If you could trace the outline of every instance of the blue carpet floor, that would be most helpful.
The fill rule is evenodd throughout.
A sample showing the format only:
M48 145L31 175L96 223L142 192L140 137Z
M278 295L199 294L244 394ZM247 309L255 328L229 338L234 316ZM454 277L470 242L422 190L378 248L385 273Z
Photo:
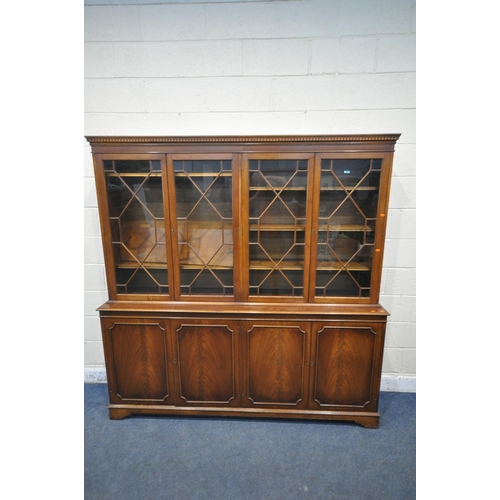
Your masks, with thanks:
M379 429L366 429L354 423L217 418L136 416L120 420L109 420L107 408L107 386L103 384L85 384L85 500L163 500L270 500L319 499L350 500L407 500L416 498L416 394L381 392L379 408L381 415Z

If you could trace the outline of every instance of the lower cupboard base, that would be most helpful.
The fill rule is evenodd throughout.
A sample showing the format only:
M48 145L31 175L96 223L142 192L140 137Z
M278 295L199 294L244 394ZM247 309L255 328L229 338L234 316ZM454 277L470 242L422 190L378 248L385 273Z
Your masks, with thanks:
M176 415L185 416L206 416L229 417L266 418L342 421L352 421L366 428L378 428L380 413L376 412L317 411L309 410L304 411L296 410L286 410L282 411L273 409L210 408L161 406L149 405L113 405L108 405L110 419L117 420L123 419L134 414L151 415L161 415L172 416Z

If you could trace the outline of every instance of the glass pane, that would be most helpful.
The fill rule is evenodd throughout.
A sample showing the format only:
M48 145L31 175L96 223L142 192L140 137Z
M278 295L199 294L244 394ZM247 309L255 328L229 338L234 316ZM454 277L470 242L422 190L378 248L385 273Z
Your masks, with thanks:
M321 297L330 297L334 296L343 297L369 297L369 292L371 272L349 271L318 271L316 285L316 296Z
M372 263L374 253L375 231L382 160L378 159L323 159L321 165L321 170L317 259L316 296L321 297L339 296L344 297L368 297L370 293L370 286Z
M264 270L258 270L254 269L250 274L250 289L251 295L277 295L302 296L303 292L303 278L302 271L281 269L272 271Z
M137 174L138 173L149 173L151 170L151 161L147 160L113 160L114 166L114 170L118 173L124 174L127 173Z
M231 172L232 165L230 160L176 160L174 165L177 211L178 245L180 268L180 289L182 295L234 295L233 274L232 179Z
M186 295L218 295L222 294L233 295L233 275L232 270L210 269L183 269L181 276L181 294Z
M362 178L366 175L370 168L370 160L343 159L339 160L331 160L331 171L335 177L337 177L339 181L343 186L352 187L358 184Z
M139 293L158 294L168 294L168 283L163 195L161 173L161 162L157 160L106 160L104 166L106 177L112 246L114 255L117 292L121 294Z
M249 279L249 296L277 295L294 297L303 295L303 283L304 261L308 160L249 160L250 185L249 190L249 254L250 258Z

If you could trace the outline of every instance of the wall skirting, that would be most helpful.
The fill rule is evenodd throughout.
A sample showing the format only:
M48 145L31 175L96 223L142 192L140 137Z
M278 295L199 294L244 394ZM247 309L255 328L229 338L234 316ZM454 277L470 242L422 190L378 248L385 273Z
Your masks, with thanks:
M405 392L416 393L416 377L414 376L382 375L381 384L381 391L390 392Z
M84 383L106 383L107 381L105 367L84 367Z
M382 375L381 386L381 391L392 392L416 392L416 377L406 376L386 375ZM105 367L88 367L84 369L84 383L107 383Z

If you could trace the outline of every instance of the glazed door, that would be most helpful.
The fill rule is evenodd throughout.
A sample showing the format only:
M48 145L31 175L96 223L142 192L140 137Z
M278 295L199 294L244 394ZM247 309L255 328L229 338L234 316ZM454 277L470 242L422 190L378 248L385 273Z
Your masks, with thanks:
M218 154L197 155L169 155L167 159L170 190L170 203L169 207L172 223L174 273L175 277L175 298L182 300L233 300L239 297L239 270L237 258L239 235L236 229L239 225L238 155Z
M168 220L165 216L165 199L167 195L167 187L165 182L166 164L164 155L103 154L95 156L96 178L98 189L100 215L109 294L111 299L159 299L164 300L170 298L171 284Z
M337 324L321 323L313 323L312 345L311 388L310 410L346 409L376 411L380 386L381 366L385 327L384 323L364 324L341 323Z
M247 407L256 407L301 409L307 407L309 367L310 325L306 322L264 321L260 322L244 321L241 326L242 340L243 393L242 404Z
M172 388L173 370L171 352L167 339L164 320L117 318L101 318L103 341L106 363L109 395L111 403L116 404L136 403L145 404L173 404L173 392Z
M200 319L192 320L186 318L173 320L169 322L170 333L173 335L176 355L174 361L178 391L175 402L180 406L212 405L231 406L238 405L239 383L237 375L238 366L237 353L239 349L238 342L238 328L236 322L214 319L204 320Z
M381 261L385 233L388 198L388 183L390 178L391 156L383 153L329 154L316 155L314 188L315 192L313 226L313 237L311 247L311 254L316 263L311 279L310 295L315 301L358 302L378 302Z
M312 176L313 155L301 153L290 154L278 153L243 154L242 199L242 214L248 214L245 221L242 215L243 241L242 252L245 271L242 277L246 300L259 301L277 300L284 301L306 301L308 292L312 195L310 188Z

